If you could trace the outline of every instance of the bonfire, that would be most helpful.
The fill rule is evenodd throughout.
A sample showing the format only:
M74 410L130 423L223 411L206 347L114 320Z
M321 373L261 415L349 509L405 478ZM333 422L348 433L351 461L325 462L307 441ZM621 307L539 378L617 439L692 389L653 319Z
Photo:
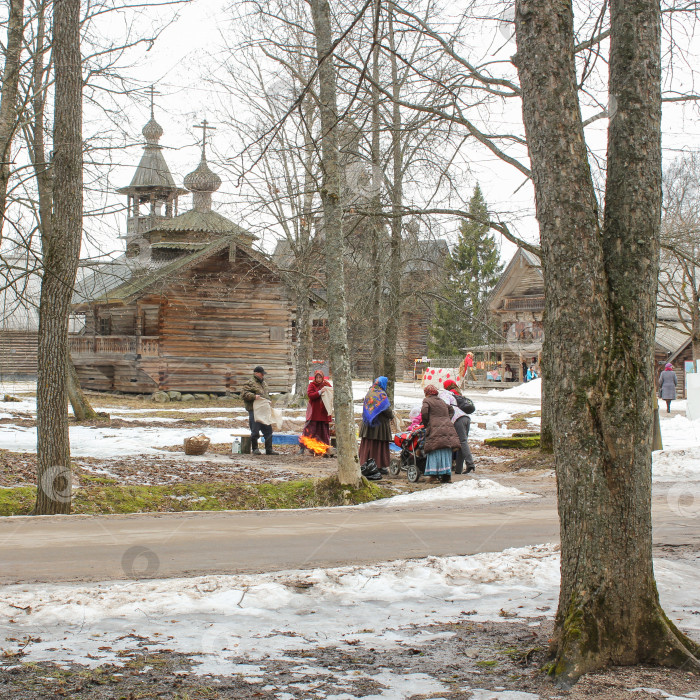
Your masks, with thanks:
M324 455L330 448L330 446L321 441L314 438L305 436L301 436L299 439L299 443L314 453L314 455Z

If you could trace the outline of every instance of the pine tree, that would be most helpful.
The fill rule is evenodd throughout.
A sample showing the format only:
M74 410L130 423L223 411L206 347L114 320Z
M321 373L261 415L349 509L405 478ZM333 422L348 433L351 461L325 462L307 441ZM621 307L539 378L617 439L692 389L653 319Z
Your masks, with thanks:
M446 277L441 293L441 299L436 305L434 318L430 331L429 353L434 357L451 357L461 355L464 348L488 342L489 334L483 320L476 320L484 302L500 277L503 267L499 259L499 250L490 230L488 208L480 188L477 183L469 205L470 218L463 221L460 230L458 242L447 258L445 267Z

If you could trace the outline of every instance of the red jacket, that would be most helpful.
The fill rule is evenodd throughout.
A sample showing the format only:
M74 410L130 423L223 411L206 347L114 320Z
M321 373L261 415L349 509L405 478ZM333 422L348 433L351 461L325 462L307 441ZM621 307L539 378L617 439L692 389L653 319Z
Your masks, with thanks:
M326 410L319 390L325 386L331 386L326 380L320 387L312 380L308 385L307 393L309 400L309 405L306 418L308 420L327 422L331 422L331 417Z

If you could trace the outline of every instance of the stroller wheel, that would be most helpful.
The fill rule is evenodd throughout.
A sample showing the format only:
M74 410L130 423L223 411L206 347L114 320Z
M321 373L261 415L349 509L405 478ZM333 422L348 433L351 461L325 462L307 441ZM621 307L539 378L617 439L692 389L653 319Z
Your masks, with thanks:
M401 471L401 461L399 457L395 457L391 459L389 466L389 473L395 477L399 475Z
M414 483L418 481L420 477L421 473L416 465L409 465L407 468L407 477L408 481Z

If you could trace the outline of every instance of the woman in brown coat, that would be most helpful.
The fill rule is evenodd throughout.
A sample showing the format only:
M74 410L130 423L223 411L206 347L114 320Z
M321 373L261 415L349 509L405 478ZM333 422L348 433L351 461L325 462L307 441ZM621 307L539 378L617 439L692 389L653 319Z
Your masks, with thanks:
M424 390L425 398L423 402L421 414L426 431L424 450L427 456L425 474L435 481L439 477L442 482L451 482L452 451L460 447L459 440L451 419L454 409L439 398L437 388L433 385L427 385Z

